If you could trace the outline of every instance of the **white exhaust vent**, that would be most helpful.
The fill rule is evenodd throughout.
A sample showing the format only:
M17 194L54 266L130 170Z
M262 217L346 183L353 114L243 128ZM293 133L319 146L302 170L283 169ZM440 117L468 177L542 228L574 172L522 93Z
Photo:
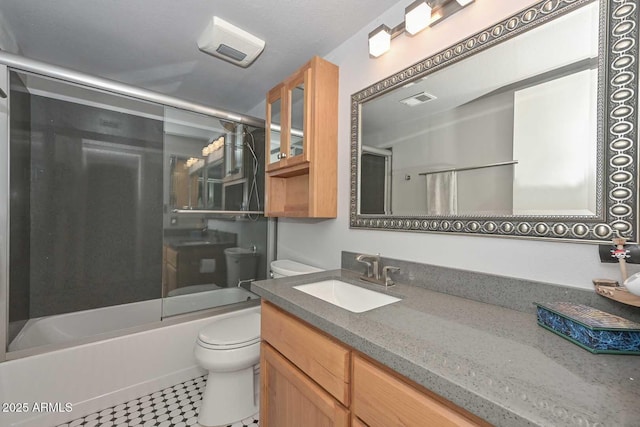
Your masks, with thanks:
M265 45L264 41L241 29L225 21L218 17L214 16L207 27L197 40L198 47L202 51L242 67L248 67L260 54L263 50Z
M407 105L411 107L414 106L419 105L432 100L437 99L437 97L433 95L426 92L422 92L403 99L398 102L400 102Z

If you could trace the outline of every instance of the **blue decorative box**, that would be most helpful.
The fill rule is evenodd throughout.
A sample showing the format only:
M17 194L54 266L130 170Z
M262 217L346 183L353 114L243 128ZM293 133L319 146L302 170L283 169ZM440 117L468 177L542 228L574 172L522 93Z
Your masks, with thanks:
M565 302L557 302L553 303L537 303L537 317L539 325L563 337L593 353L632 354L640 355L640 324L628 320L584 305Z

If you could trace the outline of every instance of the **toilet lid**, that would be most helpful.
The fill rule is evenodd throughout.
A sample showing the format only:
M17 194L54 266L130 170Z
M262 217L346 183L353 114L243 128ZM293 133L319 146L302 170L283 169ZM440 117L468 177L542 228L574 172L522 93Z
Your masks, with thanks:
M272 271L283 276L291 276L310 273L322 271L321 269L294 261L286 259L272 261L270 265Z
M208 346L236 347L240 344L245 345L260 341L260 313L249 313L249 314L234 316L214 321L200 331L197 339Z

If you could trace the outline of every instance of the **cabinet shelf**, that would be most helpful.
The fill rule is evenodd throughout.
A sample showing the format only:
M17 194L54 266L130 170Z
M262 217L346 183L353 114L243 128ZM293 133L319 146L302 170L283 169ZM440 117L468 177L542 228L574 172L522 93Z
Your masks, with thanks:
M300 164L289 167L282 168L268 173L268 176L272 178L287 178L302 175L309 175L309 162L305 162Z

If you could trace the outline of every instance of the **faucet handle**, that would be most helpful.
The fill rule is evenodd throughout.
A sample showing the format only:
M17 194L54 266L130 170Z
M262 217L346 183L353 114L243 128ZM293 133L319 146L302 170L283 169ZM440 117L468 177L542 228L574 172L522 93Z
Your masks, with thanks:
M384 266L382 270L385 287L392 286L396 283L390 278L390 272L395 272L400 271L400 268L395 266Z
M364 259L356 259L357 261L366 265L366 277L372 277L372 263Z
M365 264L367 268L366 273L366 277L370 278L374 277L377 279L379 278L379 274L378 265L380 257L379 254L373 255L364 254L360 254L355 257L356 261Z

